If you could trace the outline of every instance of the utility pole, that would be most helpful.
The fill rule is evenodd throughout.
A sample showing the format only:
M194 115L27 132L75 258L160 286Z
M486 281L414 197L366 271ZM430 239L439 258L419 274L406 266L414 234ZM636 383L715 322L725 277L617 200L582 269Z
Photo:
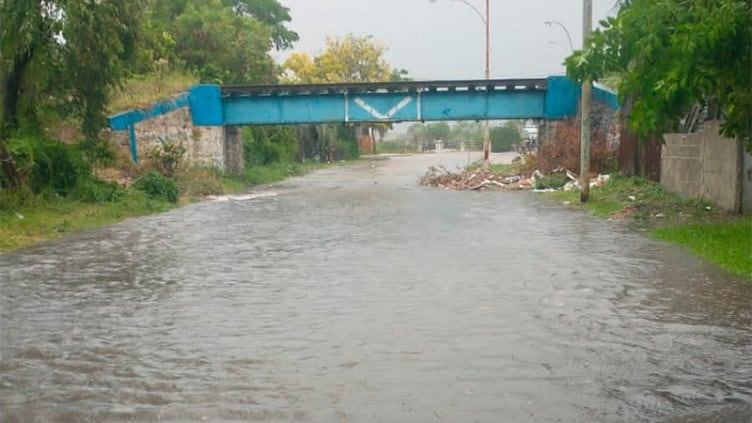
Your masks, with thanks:
M490 32L489 28L490 14L490 0L485 0L485 14L469 0L453 0L462 3L472 8L479 17L484 25L485 31L485 66L484 75L487 82L490 78ZM484 130L483 155L483 170L489 170L490 152L490 136L489 121L487 117L485 121ZM429 0L433 3L439 0ZM488 99L490 93L486 92ZM487 91L489 89L487 84L486 89ZM486 102L486 107L488 107L488 102Z
M490 80L490 35L489 31L490 9L490 0L486 0L485 9L485 17L484 21L485 27L485 79ZM483 169L487 171L489 169L490 157L490 135L489 122L488 118L485 120L484 131L483 158ZM487 99L489 93L487 91ZM488 107L488 103L486 103L486 107ZM488 90L488 85L485 89ZM488 110L486 110L487 114Z
M590 179L589 177L590 167L590 149L591 127L591 101L592 81L588 78L582 81L581 98L581 153L580 164L581 168L580 177L580 201L585 204L589 198ZM592 0L583 0L583 53L589 49L589 44L592 28Z

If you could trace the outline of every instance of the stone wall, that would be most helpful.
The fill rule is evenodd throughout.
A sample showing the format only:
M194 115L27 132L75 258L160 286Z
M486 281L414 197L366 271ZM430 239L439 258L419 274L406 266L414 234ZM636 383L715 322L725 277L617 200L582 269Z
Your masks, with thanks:
M702 133L678 134L665 134L661 155L661 183L667 190L685 195L692 198L707 200L726 210L737 212L741 210L742 190L742 151L741 144L738 140L726 138L718 134L720 121L713 121L705 124Z
M742 212L746 214L752 214L752 154L745 151L744 153L742 171Z
M184 107L162 115L136 123L137 150L140 159L147 157L148 151L161 145L161 143L170 141L182 144L186 151L184 158L185 163L192 166L199 166L214 167L229 173L241 173L243 168L242 151L242 142L239 128L216 126L193 126L189 107ZM127 131L119 131L114 134L115 141L127 144L129 140Z

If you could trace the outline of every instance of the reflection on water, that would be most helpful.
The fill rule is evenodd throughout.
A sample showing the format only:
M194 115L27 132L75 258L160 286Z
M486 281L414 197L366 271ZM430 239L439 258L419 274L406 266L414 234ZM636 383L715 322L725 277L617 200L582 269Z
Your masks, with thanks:
M466 161L467 156L415 156L323 171L242 196L225 198L73 236L0 257L0 415L3 421L528 421L747 421L752 403L752 319L750 285L669 247L648 240L621 224L601 221L537 200L527 193L459 193L416 187L417 176L435 159Z

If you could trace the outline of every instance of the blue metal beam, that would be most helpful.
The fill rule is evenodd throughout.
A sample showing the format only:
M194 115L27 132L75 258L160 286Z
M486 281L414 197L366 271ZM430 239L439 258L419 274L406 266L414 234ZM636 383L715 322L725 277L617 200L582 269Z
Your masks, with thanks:
M189 105L189 93L182 93L172 99L154 103L149 109L133 109L110 116L109 121L110 125L113 130L125 130L130 126L147 119L158 116Z
M444 81L409 81L374 83L234 86L194 85L189 91L170 100L158 102L147 110L131 110L111 116L110 123L113 130L129 130L131 152L134 161L138 163L135 126L138 122L158 116L186 106L190 106L193 124L199 126L329 123L334 122L389 122L412 121L510 119L533 118L555 120L575 116L578 110L580 87L565 76L553 76L543 79ZM619 107L616 94L596 85L593 89L593 100L614 109Z
M293 86L270 86L222 87L215 85L198 85L191 88L189 98L195 125L239 125L294 124L344 122L380 122L538 118L545 119L560 119L576 115L580 92L579 87L566 77L556 76L540 80L445 81L409 83L332 84ZM612 107L616 106L614 94L595 88L594 99Z
M135 130L136 123L158 116L189 105L189 93L182 93L172 99L155 103L148 109L132 109L109 117L110 126L114 130L129 130L129 135L130 149L133 161L138 164L137 141Z

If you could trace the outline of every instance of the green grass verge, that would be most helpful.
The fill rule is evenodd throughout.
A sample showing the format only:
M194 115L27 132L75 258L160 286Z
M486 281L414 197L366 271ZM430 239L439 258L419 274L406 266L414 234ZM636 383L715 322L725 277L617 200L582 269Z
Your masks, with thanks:
M574 207L589 210L597 217L622 219L629 218L644 223L651 228L649 233L657 239L686 246L688 250L734 273L752 276L752 217L740 217L728 214L702 201L684 198L664 190L661 185L641 178L623 177L616 175L605 185L601 187L591 188L589 202L585 204L580 204L580 191L561 191L542 194L547 198L562 201Z
M686 199L664 190L660 184L641 178L613 175L607 184L601 187L591 188L589 202L583 205L580 202L580 191L560 191L544 194L546 197L565 202L578 207L583 207L599 217L603 218L616 215L620 217L631 217L637 220L661 219L665 221L679 219L700 219L717 217L717 212L709 203L692 199Z
M0 209L0 251L7 251L25 247L41 241L58 238L74 231L115 223L130 217L145 215L165 211L176 206L168 202L151 200L143 192L136 190L128 190L122 198L115 202L105 203L89 203L62 198L35 198L14 210Z
M689 250L715 264L725 268L735 273L752 277L752 217L745 217L731 222L681 225L683 226L657 228L652 231L652 235L659 240L667 241L686 246Z
M67 198L52 196L45 197L37 196L22 200L6 195L0 199L0 252L18 249L43 241L58 238L74 231L116 223L129 218L167 211L180 205L150 199L142 192L135 189L127 189L122 197L113 202L89 203ZM218 171L204 168L194 168L182 170L177 174L177 182L180 189L182 204L198 201L205 195L218 195L243 191L253 186L281 181L288 177L301 175L314 170L333 166L332 164L312 163L288 163L252 167L239 176L221 175Z

